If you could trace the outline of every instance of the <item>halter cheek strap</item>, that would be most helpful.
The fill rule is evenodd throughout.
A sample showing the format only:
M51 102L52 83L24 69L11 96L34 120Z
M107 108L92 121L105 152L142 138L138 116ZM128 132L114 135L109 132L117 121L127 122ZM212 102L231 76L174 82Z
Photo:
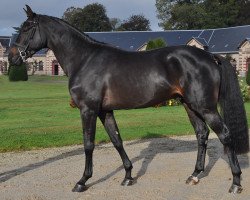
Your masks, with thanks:
M24 44L16 43L13 44L16 45L18 47L18 51L21 58L22 58L23 62L25 62L28 57L31 56L31 51L28 51L28 50L30 43L30 42L33 38L35 34L37 26L38 26L38 22L36 21L34 21L32 26L32 30L29 34ZM25 44L26 43L28 44Z

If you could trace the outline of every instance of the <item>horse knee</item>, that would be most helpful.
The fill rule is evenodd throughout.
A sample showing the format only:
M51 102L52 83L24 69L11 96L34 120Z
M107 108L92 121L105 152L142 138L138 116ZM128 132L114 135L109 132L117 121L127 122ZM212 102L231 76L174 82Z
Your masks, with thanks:
M209 129L207 128L204 129L200 131L198 131L196 132L197 136L198 144L200 146L206 146L207 144L209 132Z
M89 154L93 153L95 147L94 143L88 143L90 144L85 144L84 148L85 154Z
M205 138L203 135L199 135L197 136L198 140L198 144L199 146L203 146L203 147L207 145L208 137L206 136Z
M231 145L232 141L228 128L224 125L223 127L223 131L221 133L217 134L219 139L223 145Z
M204 115L204 117L206 121L211 128L217 135L220 141L223 145L231 145L232 141L229 131L227 127L223 122L221 117L220 116L217 112L206 112Z

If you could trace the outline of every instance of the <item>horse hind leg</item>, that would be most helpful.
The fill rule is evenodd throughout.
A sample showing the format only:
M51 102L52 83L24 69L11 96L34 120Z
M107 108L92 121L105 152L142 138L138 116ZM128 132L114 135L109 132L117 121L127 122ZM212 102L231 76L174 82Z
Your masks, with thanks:
M242 187L240 183L241 170L238 161L234 148L233 142L231 138L230 133L227 127L223 121L217 110L217 109L213 111L210 111L206 110L203 114L204 118L207 123L211 128L217 135L222 144L224 145L225 151L227 153L231 170L233 177L233 181L232 185L229 190L229 192L237 193L241 193L242 189Z
M125 186L129 186L133 184L135 182L134 181L131 175L132 169L133 168L132 164L127 155L124 149L120 135L119 130L114 117L113 111L109 111L109 112L102 111L101 113L100 111L99 117L105 128L109 136L111 141L118 152L121 158L126 172L125 177L121 185Z
M209 132L209 130L206 124L202 118L195 112L189 108L187 104L183 103L185 104L183 104L186 110L189 117L191 123L194 128L196 135L198 143L198 150L196 163L194 171L188 178L186 181L187 184L192 185L196 185L199 181L199 175L204 171L205 163L206 152L207 148L207 144Z

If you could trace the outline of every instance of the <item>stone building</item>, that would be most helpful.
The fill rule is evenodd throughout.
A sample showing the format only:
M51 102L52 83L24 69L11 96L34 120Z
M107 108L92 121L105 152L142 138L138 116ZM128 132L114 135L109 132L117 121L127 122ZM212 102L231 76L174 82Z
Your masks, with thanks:
M7 62L7 57L6 52L8 49L10 45L10 41L11 37L5 36L0 36L0 75L4 73L3 72L7 70L8 63Z
M245 26L215 29L199 30L181 30L165 31L127 32L90 32L86 34L98 41L110 44L128 51L140 51L145 50L148 41L156 38L160 38L164 39L168 46L181 45L188 45L195 46L204 50L230 58L232 62L241 75L244 76L250 64L250 24ZM33 57L28 59L29 67L29 74L52 75L65 75L61 68L52 51L48 49L43 49L35 54ZM16 39L16 33L11 37L0 37L0 74L6 72L7 68L7 56L6 52L11 44Z

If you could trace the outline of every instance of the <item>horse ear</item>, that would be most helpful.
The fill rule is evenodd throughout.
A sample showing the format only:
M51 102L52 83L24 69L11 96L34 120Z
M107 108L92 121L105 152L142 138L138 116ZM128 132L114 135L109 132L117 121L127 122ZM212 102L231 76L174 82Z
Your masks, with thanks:
M37 14L33 12L31 8L27 5L26 6L26 10L23 8L26 13L26 14L29 19L33 19L36 15Z

